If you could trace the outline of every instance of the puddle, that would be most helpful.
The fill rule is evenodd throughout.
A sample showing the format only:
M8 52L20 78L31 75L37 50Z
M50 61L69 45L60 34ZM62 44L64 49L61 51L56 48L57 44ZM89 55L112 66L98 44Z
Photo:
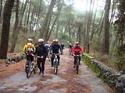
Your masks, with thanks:
M66 93L67 90L65 89L57 89L53 90L49 90L48 93Z
M32 92L36 90L37 90L37 86L33 86L27 85L25 86L22 87L24 88L19 88L18 91L21 92Z
M42 90L37 93L66 93L67 91L67 89L63 88L61 89L56 89L44 90L42 92Z
M44 85L47 85L52 83L63 82L67 82L67 80L63 79L60 77L56 75L50 75L53 77L50 79L46 79L48 80L42 81L43 86Z

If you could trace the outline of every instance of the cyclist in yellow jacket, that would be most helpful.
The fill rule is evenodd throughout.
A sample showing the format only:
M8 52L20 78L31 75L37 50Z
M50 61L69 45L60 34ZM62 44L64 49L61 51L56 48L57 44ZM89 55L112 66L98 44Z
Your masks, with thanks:
M26 60L29 61L31 61L31 63L34 59L35 47L33 43L33 40L30 38L29 37L27 44L24 45L23 51L26 55ZM27 66L27 61L26 63Z

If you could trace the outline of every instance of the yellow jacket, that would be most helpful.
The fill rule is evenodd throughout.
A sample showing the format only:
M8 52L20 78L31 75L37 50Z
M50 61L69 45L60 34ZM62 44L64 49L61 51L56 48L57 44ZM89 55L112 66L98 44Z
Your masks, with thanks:
M35 48L34 44L30 43L28 43L24 45L23 52L26 53L30 47L33 51L34 53L36 49Z

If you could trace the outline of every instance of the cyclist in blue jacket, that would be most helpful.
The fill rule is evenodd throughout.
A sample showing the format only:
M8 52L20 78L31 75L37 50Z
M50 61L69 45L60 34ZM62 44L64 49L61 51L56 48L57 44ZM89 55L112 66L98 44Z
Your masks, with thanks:
M50 48L50 53L52 54L51 61L51 66L53 66L54 54L60 54L61 53L62 55L62 49L58 42L58 39L54 39L56 40L53 40L53 42ZM57 56L58 60L58 61L60 65L60 56L59 55Z

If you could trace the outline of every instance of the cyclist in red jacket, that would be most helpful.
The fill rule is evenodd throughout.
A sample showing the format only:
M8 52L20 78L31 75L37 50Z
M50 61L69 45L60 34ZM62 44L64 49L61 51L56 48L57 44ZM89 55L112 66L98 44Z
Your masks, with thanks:
M80 55L79 58L80 62L81 60L81 55L83 54L83 50L80 46L79 42L76 42L74 48L73 46L72 51L74 58L74 67L76 63L76 55Z

